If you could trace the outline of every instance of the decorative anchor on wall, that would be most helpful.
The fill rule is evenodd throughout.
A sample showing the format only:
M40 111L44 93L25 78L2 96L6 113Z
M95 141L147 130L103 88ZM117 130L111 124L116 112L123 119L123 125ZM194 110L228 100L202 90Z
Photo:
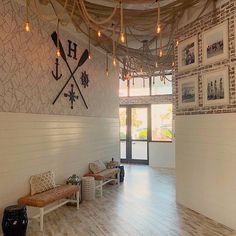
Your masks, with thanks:
M71 102L71 109L73 109L73 105L76 100L77 98L78 100L78 98L77 94L76 96L73 88L74 86L72 83L71 85L71 89L68 93L64 93L64 97L69 97L69 101Z
M59 75L59 60L60 59L56 58L56 62L55 63L56 67L56 71L55 74L53 70L52 73L52 74L55 80L59 80L62 76L62 74Z
M85 106L88 110L88 107L83 96L78 84L76 80L74 75L80 66L82 66L88 58L88 54L89 54L87 49L84 51L79 60L77 65L74 70L73 72L72 69L71 69L67 60L65 52L61 43L60 40L59 40L56 32L53 32L51 36L51 37L53 41L55 46L57 47L59 42L59 46L60 54L62 58L65 62L68 69L70 73L70 75L68 79L60 91L55 99L54 98L53 104L55 104L55 103L58 99L67 85L70 81L72 78L77 88Z

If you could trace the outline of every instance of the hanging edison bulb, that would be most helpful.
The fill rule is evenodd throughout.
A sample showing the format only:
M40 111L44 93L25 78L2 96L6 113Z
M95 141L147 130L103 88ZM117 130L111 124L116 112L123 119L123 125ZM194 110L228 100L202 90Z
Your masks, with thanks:
M158 62L156 60L155 64L155 68L159 67L158 66Z
M61 56L60 51L60 49L58 47L56 51L56 56L59 57Z
M125 37L124 28L124 24L123 9L123 5L121 0L120 2L120 41L123 43L125 43Z
M164 56L163 55L163 49L161 47L159 54L160 57Z
M108 77L109 76L108 63L108 53L106 53L106 76Z
M179 39L176 39L176 48L179 44Z
M100 30L98 30L97 34L99 38L103 35L102 34Z
M172 65L173 68L175 66L175 62L173 60Z
M159 34L161 31L161 24L160 21L161 23L160 16L161 18L160 9L160 0L158 2L158 16L157 23L156 32Z
M113 23L113 30L112 41L113 49L112 62L113 66L116 66L117 62L116 61L116 50L115 35L115 26Z
M25 30L26 32L30 32L30 25L29 20L28 5L28 0L26 0L26 15Z
M141 65L140 72L141 73L143 73L143 67Z
M117 64L116 57L113 56L112 61L113 66L116 66Z
M161 25L159 23L157 26L156 32L159 34L161 31Z
M89 56L88 57L90 61L92 59L91 54L91 41L90 32L90 28L89 26L88 33L88 38L89 36L88 43L88 50Z
M60 38L59 40L60 36L59 27L60 21L58 17L57 26L57 43L56 56L59 57L61 56L60 49L60 43L59 45Z
M123 43L125 43L125 36L124 32L120 32L120 41Z
M29 22L26 22L25 25L25 30L26 32L30 32L30 26Z

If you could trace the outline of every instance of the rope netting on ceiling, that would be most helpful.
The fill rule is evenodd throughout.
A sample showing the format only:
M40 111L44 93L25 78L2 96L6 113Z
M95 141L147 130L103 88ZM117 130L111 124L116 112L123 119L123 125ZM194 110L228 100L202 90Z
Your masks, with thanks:
M174 59L173 51L177 40L174 36L175 32L178 28L179 21L187 9L194 6L203 5L199 17L204 11L214 0L180 0L166 1L170 3L165 4L166 0L140 0L136 1L126 0L119 1L113 0L93 1L77 0L39 0L41 4L45 5L50 4L54 7L56 1L68 14L72 23L73 23L77 30L83 33L89 38L88 42L96 46L101 48L117 60L123 64L123 68L131 74L140 71L148 77L158 71L167 70L172 68ZM140 9L135 8L135 4L140 7L141 4L151 5ZM68 20L59 19L61 24L67 24ZM57 18L60 18L58 11L54 9ZM107 2L107 4L102 4L102 2ZM36 4L37 0L33 0Z

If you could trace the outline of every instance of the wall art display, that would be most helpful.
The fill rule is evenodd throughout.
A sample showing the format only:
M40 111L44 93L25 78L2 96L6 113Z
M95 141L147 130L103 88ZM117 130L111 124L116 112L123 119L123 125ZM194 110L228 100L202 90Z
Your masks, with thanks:
M225 22L210 29L204 32L203 33L202 37L203 43L202 47L203 53L202 51L203 59L203 64L207 64L217 62L215 61L223 60L228 58L228 21Z
M191 69L198 66L198 39L197 35L193 37L192 37L181 42L180 43L178 47L178 71L181 71Z
M57 33L55 32L54 31L51 35L52 40L57 48L59 48L59 53L62 58L64 61L70 73L70 75L69 77L60 91L54 100L52 104L54 105L66 87L70 80L73 80L85 106L88 110L88 107L80 88L75 78L75 75L74 75L78 69L80 67L85 63L88 58L89 54L87 49L84 51L79 60L77 65L73 70L71 67L68 62L67 57L61 42L58 37ZM73 43L74 47L73 49L71 48L72 42L69 40L68 39L69 45L69 50L68 57L72 57L71 52L75 53L74 54L74 59L77 60L76 53L77 44ZM58 62L56 60L57 71L55 72L58 72ZM71 108L72 110L73 108L73 103L72 101ZM54 75L56 74L53 74L53 77L57 80L59 79L57 78L55 78ZM73 85L72 87L72 92L73 90ZM71 99L74 100L74 99L75 98Z
M204 106L222 105L230 103L229 102L229 89L228 72L228 68L226 67L219 70L214 71L203 74L203 102Z
M181 108L189 107L193 107L198 105L198 76L191 76L193 77L189 77L178 80L178 106Z

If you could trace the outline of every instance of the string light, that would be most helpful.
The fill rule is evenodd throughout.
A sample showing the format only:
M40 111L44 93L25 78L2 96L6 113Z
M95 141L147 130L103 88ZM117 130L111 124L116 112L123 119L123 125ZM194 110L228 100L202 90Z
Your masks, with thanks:
M163 55L162 42L162 34L160 34L160 49L159 56L162 57Z
M113 37L112 38L113 42L112 40L113 46L113 51L112 60L113 66L116 66L117 62L116 61L116 51L115 36L115 26L113 23Z
M116 57L113 56L112 60L113 66L116 66L117 64Z
M26 15L25 30L26 32L30 32L30 25L29 20L28 5L28 0L26 0Z
M179 44L179 40L177 38L176 40L176 46L180 45Z
M108 78L109 74L108 61L108 51L106 54L106 75Z
M173 68L175 66L175 62L173 60L172 65Z
M123 5L121 0L120 3L120 21L121 19L120 26L120 41L123 43L125 43L125 36L123 24Z
M88 57L91 61L92 56L91 58L91 49L90 51L91 47L91 43L90 32L90 28L89 26L88 38L89 36L89 40L88 44L89 42L88 49L89 55Z
M120 41L123 43L125 43L125 36L124 32L120 32Z
M159 56L162 57L163 55L163 51L164 50L160 49Z
M160 17L160 0L158 2L158 14L157 25L156 32L159 34L161 32L161 28Z
M158 66L158 62L156 60L155 64L155 68L159 67Z
M60 38L59 32L60 34L59 29L59 25L60 21L58 17L57 26L57 43L56 56L59 57L60 57L61 54L60 51L59 36Z
M102 36L101 32L102 31L98 30L97 34L99 38Z

